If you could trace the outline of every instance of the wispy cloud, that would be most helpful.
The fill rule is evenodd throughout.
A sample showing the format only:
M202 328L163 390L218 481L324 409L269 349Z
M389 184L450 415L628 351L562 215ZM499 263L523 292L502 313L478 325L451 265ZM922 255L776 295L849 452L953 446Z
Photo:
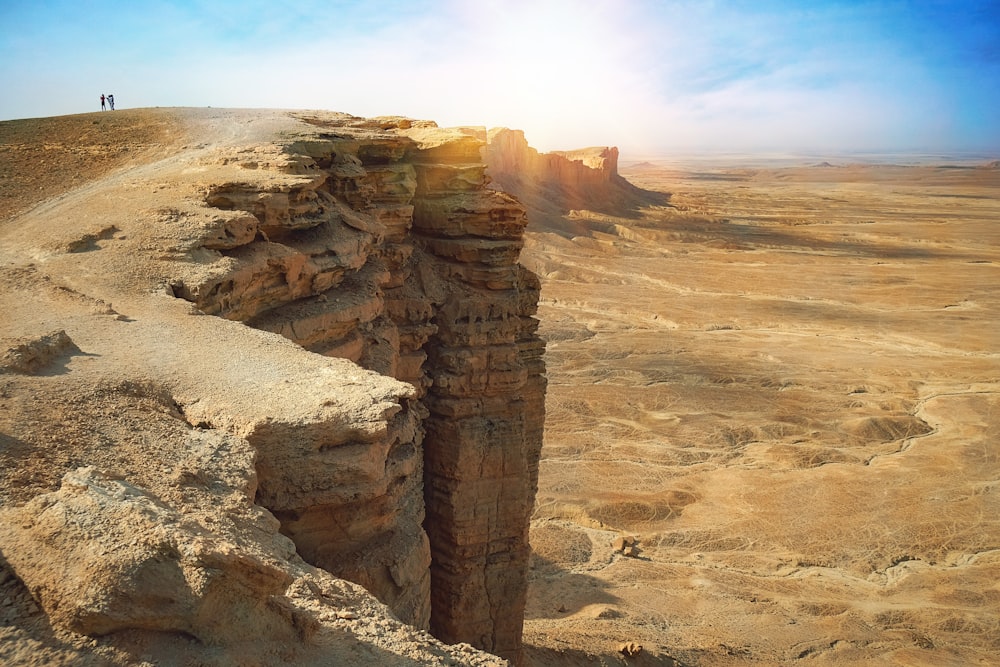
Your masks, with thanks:
M23 3L2 8L0 16L0 118L91 110L97 94L113 90L123 106L189 105L331 108L361 115L400 114L434 119L444 124L506 125L523 128L532 142L545 150L611 142L631 151L773 148L1000 148L998 39L1000 18L995 2L972 0L950 3L885 1L800 3L791 1L537 0L384 0L378 1L252 0L248 2L166 1L129 5L96 1L88 3Z

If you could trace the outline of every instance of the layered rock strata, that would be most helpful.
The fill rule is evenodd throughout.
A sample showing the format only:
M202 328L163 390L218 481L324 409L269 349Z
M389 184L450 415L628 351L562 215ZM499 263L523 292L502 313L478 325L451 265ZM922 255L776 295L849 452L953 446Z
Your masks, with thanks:
M594 198L599 198L594 189L618 180L625 181L617 172L619 152L617 147L593 147L567 151L540 153L529 145L522 131L505 128L492 128L488 134L488 161L494 177L502 181L521 180L551 181L565 186L589 190Z
M661 205L668 203L669 195L642 190L629 182L618 173L619 150L615 147L592 147L575 150L540 153L529 145L522 131L505 128L494 128L489 131L486 158L493 187L514 195L531 210L536 223L551 223L558 227L565 225L557 219L573 210L589 210L616 215L631 215L639 207L652 204Z
M178 273L172 292L194 303L200 311L280 334L313 352L343 358L411 385L378 433L346 432L320 420L309 424L260 423L241 433L258 451L258 503L274 513L304 559L318 567L365 586L403 619L449 642L464 641L518 662L528 554L527 529L537 481L545 389L542 343L536 334L537 278L517 263L526 221L523 207L509 195L486 189L483 130L447 130L402 120L310 119L318 127L249 160L237 157L246 168L242 176L210 186L204 200L216 212L206 217L200 251L204 260L197 273ZM219 417L195 404L183 406L189 421L220 427Z

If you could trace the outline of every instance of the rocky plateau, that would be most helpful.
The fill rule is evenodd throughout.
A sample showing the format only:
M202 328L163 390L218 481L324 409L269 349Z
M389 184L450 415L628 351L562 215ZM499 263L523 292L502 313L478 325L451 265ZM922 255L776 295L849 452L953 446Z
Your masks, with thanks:
M0 548L7 591L0 662L49 664L500 664L500 657L519 665L529 552L528 539L544 420L544 344L537 335L538 278L518 264L526 211L513 197L486 187L485 129L448 129L400 118L362 119L343 114L194 110L138 110L3 124L6 217L0 229L4 354L0 371ZM55 193L23 183L48 163L85 172L78 187ZM119 160L90 162L90 154L114 149Z
M399 117L367 119L331 112L200 109L142 109L0 123L0 665L459 665L736 667L746 665L935 667L997 664L1000 632L1000 340L998 336L1000 170L990 160L850 161L829 155L803 161L749 156L662 158L623 164L610 146L542 155L516 129L448 128Z

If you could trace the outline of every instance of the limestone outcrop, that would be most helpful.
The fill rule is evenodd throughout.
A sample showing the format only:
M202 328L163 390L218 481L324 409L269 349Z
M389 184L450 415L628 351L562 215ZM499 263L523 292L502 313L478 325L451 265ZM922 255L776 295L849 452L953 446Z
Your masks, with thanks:
M415 386L374 455L370 444L298 432L294 438L311 442L306 451L283 452L270 444L285 437L269 430L247 435L261 453L259 503L273 512L307 561L366 587L407 621L450 642L464 641L517 661L528 557L527 528L535 490L543 419L544 369L534 313L540 288L537 278L517 263L527 215L513 197L486 188L482 130L443 130L425 122L389 131L363 124L338 128L338 135L292 142L280 167L287 178L263 187L253 180L228 182L213 188L205 202L224 211L247 211L258 235L231 233L206 281L177 280L173 290L205 312L275 332L317 353L345 358ZM309 450L320 454L305 474L315 481L304 483L300 462L309 460ZM205 247L219 249L219 234L213 232Z
M533 212L533 221L539 230L555 231L566 228L562 216L575 210L588 210L620 216L630 216L641 206L666 204L670 196L637 187L618 174L619 150L615 147L592 147L575 150L540 153L529 145L522 131L505 128L489 129L486 159L494 188L513 194Z
M505 128L492 128L488 134L488 163L495 179L509 183L519 180L523 182L550 182L580 190L579 194L586 194L597 200L602 193L594 191L604 184L615 182L628 182L618 175L618 161L619 153L617 147L592 147L568 151L540 153L529 145L522 131Z
M414 627L410 653L381 643L372 664L397 664L408 655L420 663L489 664L468 643L518 664L528 561L528 525L536 487L544 414L544 344L535 332L539 281L518 263L526 211L513 196L487 188L484 129L448 129L400 118L364 119L333 113L211 112L183 115L192 137L179 156L115 176L49 209L35 210L2 229L6 265L0 302L10 316L0 333L9 351L0 396L66 396L51 418L30 401L18 401L0 421L3 509L0 513L0 563L22 582L56 629L102 638L142 633L144 646L162 646L162 636L182 636L229 657L218 664L271 664L235 647L240 636L252 636L259 647L301 642L300 664L321 661L334 633L406 634L398 619ZM46 456L45 474L19 480L16 461ZM84 406L79 427L67 430L67 406ZM341 579L363 586L381 605ZM446 649L423 630L452 645Z

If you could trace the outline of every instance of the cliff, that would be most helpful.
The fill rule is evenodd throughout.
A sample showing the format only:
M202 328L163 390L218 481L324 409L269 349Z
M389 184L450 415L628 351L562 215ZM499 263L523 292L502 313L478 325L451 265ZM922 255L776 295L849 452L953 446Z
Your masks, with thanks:
M528 556L528 523L536 486L544 407L544 345L535 332L539 281L517 263L527 217L517 199L486 188L485 132L392 118L366 120L340 114L164 110L178 128L168 146L2 224L4 365L0 372L2 463L0 548L18 604L8 634L13 646L43 645L124 665L139 652L179 661L215 656L213 664L272 664L284 650L298 665L364 659L380 664L491 664L466 645L443 647L420 629L450 644L464 642L519 663Z
M494 128L488 131L487 149L485 155L492 188L516 196L532 213L532 230L573 236L590 234L593 230L586 225L576 225L567 215L580 209L618 217L636 217L642 207L667 205L670 195L644 190L635 186L618 174L618 149L614 147L594 147L575 150L540 153L529 145L522 131L505 128Z

